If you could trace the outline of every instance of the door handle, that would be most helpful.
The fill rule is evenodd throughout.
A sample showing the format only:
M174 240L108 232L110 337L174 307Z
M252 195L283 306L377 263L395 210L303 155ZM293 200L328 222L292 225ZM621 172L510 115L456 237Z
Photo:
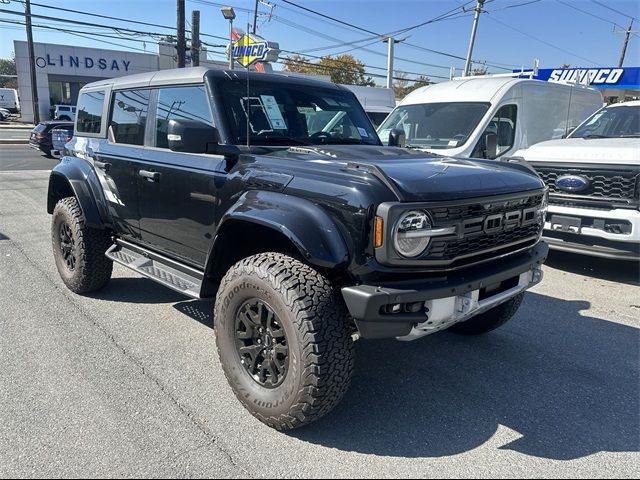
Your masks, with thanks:
M147 181L156 183L159 182L161 176L159 172L155 172L144 170L139 170L139 175L147 180Z
M103 170L107 173L110 169L111 165L110 163L103 162L96 160L94 160L94 165L98 168Z

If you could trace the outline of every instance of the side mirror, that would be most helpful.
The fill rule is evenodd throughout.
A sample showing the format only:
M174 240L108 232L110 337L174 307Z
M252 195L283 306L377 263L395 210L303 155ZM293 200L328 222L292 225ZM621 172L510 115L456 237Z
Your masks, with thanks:
M388 146L405 147L406 143L406 136L404 130L395 128L389 132Z
M186 119L176 120L171 119L168 124L167 137L169 148L174 151L193 153L213 153L219 141L219 136L216 128L206 123L195 120L188 120Z
M498 154L498 138L497 134L493 133L486 133L485 136L485 158L489 159L493 159L497 158Z

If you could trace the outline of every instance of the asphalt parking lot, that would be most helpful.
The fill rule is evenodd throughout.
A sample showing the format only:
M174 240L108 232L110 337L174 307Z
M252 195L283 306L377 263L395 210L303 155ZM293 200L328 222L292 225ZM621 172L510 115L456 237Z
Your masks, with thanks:
M545 268L545 280L530 292L515 319L495 332L479 338L463 338L444 332L412 343L358 341L357 366L351 390L334 413L304 429L285 434L268 429L244 411L225 382L215 351L210 302L190 300L116 265L113 280L104 290L86 297L74 295L60 281L52 259L46 200L48 169L56 163L25 147L0 146L0 477L29 476L71 476L357 477L639 477L640 471L640 274L636 265L554 253Z

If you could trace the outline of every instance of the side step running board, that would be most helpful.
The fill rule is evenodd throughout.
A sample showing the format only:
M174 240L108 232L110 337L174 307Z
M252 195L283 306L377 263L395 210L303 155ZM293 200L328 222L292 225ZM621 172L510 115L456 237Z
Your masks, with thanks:
M130 243L122 240L117 240L117 243L108 249L105 254L108 258L129 268L157 282L192 298L200 298L200 294L203 277L203 273L197 270L179 263Z

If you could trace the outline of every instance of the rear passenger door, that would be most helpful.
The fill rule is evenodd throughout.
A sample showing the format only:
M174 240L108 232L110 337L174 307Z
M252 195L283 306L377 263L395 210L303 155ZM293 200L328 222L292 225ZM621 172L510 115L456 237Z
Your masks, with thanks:
M113 211L115 224L120 234L131 239L138 240L140 236L138 193L136 173L143 156L146 127L149 107L150 89L132 89L112 92L107 142L102 144L101 148L97 155L95 166L101 170L108 181L108 200Z
M175 119L196 120L213 126L213 118L206 88L203 84L160 88L153 92L153 103L155 107L150 115L153 126L148 133L148 144L137 173L137 179L140 197L140 228L143 242L153 248L161 250L173 257L177 257L195 266L203 266L215 231L215 212L218 188L223 184L226 178L224 157L219 155L173 152L168 148L167 127L170 120Z

